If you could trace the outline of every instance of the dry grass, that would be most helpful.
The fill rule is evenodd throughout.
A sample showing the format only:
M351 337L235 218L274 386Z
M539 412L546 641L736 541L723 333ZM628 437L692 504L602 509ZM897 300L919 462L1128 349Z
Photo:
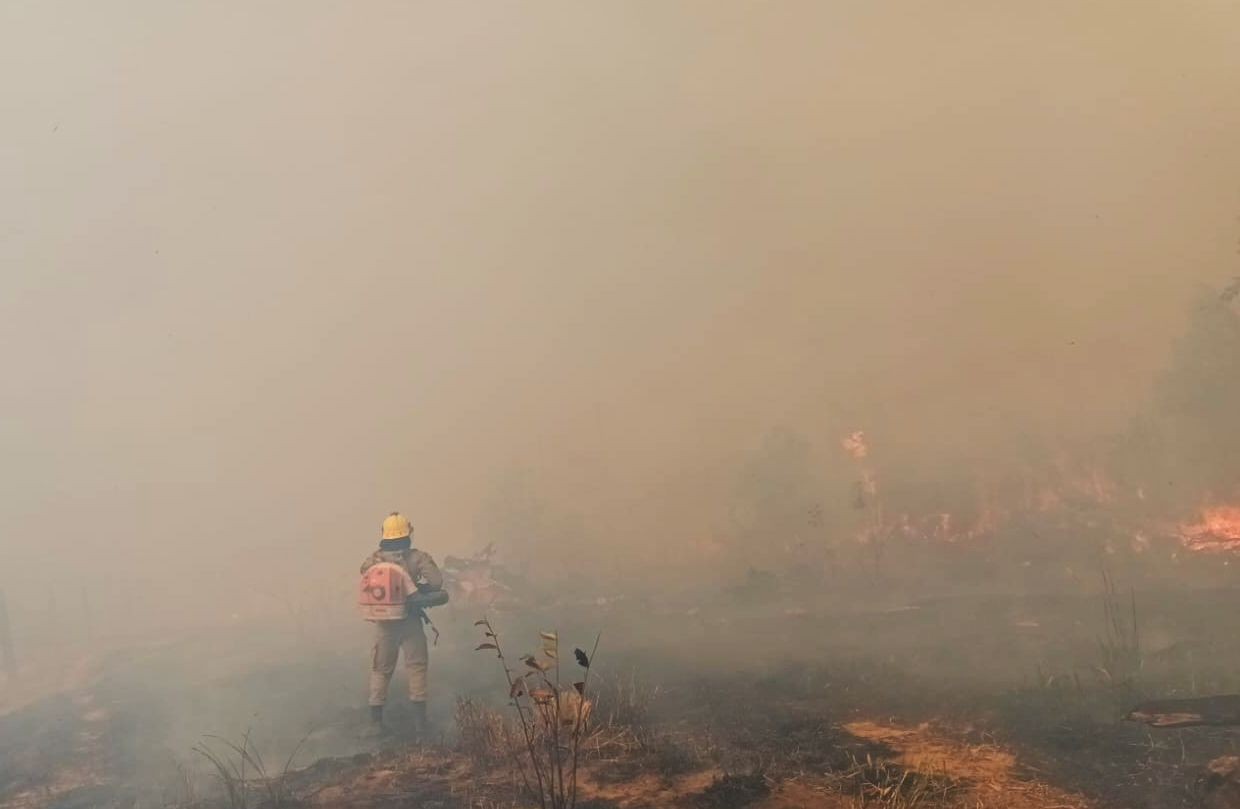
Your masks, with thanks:
M230 809L247 809L260 805L267 809L279 809L288 805L290 799L285 786L294 761L305 741L305 736L288 757L279 773L269 773L259 750L253 743L250 732L246 730L239 743L209 735L192 750L209 762L220 780ZM212 741L224 749L222 751L212 747Z
M473 698L458 697L454 712L454 719L459 735L458 748L476 767L485 769L510 760L512 753L512 733L502 713Z
M1103 617L1103 632L1098 641L1100 660L1097 670L1109 686L1116 690L1118 698L1126 702L1135 696L1139 677L1143 666L1135 592L1130 592L1126 605L1110 573L1104 568L1102 572L1103 593L1102 597Z
M854 760L851 766L830 775L829 782L838 793L851 797L854 806L881 809L912 809L954 805L955 798L967 789L965 783L948 775L946 771L924 772L906 768L888 760L878 759L867 755L863 760Z
M633 668L625 674L599 675L594 693L596 719L600 726L627 729L640 739L650 736L653 732L653 706L660 694L660 688L644 681Z

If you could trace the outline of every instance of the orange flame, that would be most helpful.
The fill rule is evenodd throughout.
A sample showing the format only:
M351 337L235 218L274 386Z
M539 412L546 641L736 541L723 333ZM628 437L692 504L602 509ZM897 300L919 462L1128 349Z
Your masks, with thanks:
M1207 509L1203 512L1201 522L1181 526L1178 532L1179 538L1186 548L1194 551L1213 552L1233 552L1240 551L1240 506L1220 506Z
M868 456L869 450L866 438L864 431L858 430L844 437L841 441L841 445L845 452L851 457L856 460L863 460Z
M1077 520L1088 528L1109 517L1118 522L1115 512L1133 498L1144 499L1144 491L1131 491L1108 476L1098 460L1073 458L1069 452L1062 452L1047 466L1037 465L988 481L978 476L975 481L976 492L974 505L955 511L937 508L933 502L925 510L906 512L899 501L879 496L878 474L871 464L868 436L863 430L842 435L839 442L842 450L860 466L860 479L854 482L854 505L862 514L856 537L863 544L897 538L945 543L959 543L990 538L1000 533L1015 520L1025 515L1041 515L1049 519ZM1240 552L1239 531L1233 538Z

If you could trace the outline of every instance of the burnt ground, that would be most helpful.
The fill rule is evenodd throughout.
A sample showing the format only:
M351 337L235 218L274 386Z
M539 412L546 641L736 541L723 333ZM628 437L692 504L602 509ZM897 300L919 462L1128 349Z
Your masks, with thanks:
M1152 730L1119 719L1136 698L1240 691L1240 651L1218 619L1237 594L1219 592L1142 597L1142 652L1134 671L1108 671L1096 598L975 598L847 611L775 602L733 611L685 610L626 625L620 613L577 608L562 638L605 627L614 646L603 645L597 730L583 783L583 806L890 806L1114 807L1175 809L1202 805L1204 767L1211 759L1240 749L1240 731L1223 728ZM513 805L513 776L504 761L478 762L460 742L448 698L436 704L437 737L422 746L398 737L379 749L357 741L366 659L355 650L263 644L265 655L240 654L220 664L237 642L224 634L206 644L154 646L101 660L91 682L0 716L0 807L13 808L227 806L204 758L192 749L206 742L217 754L248 732L272 776L282 772L290 753L297 751L278 797L287 805L358 807ZM446 637L433 654L437 693L496 701L495 662L473 653L470 620L440 621ZM551 608L510 635L523 638L560 608ZM256 783L250 807L273 801L269 786ZM399 727L403 708L398 699L390 712Z

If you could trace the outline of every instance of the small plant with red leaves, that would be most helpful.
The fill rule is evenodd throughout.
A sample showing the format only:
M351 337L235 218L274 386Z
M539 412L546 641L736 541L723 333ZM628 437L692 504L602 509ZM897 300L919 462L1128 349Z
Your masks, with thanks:
M573 662L579 670L578 677L562 677L558 632L540 632L541 647L538 654L525 654L520 659L520 667L514 670L504 653L499 636L488 619L484 618L474 623L483 630L483 639L475 651L494 651L504 673L508 689L508 700L518 718L524 744L524 756L514 752L514 763L525 789L537 796L542 809L574 809L577 801L577 780L582 743L586 737L592 706L587 689L599 639L597 635L589 655L581 648L573 649Z

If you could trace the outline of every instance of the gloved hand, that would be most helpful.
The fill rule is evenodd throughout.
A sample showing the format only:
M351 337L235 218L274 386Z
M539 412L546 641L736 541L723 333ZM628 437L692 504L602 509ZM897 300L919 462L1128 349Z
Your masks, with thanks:
M419 587L419 591L408 598L406 602L411 610L418 610L441 605L448 603L449 599L448 593L442 589L432 589Z

